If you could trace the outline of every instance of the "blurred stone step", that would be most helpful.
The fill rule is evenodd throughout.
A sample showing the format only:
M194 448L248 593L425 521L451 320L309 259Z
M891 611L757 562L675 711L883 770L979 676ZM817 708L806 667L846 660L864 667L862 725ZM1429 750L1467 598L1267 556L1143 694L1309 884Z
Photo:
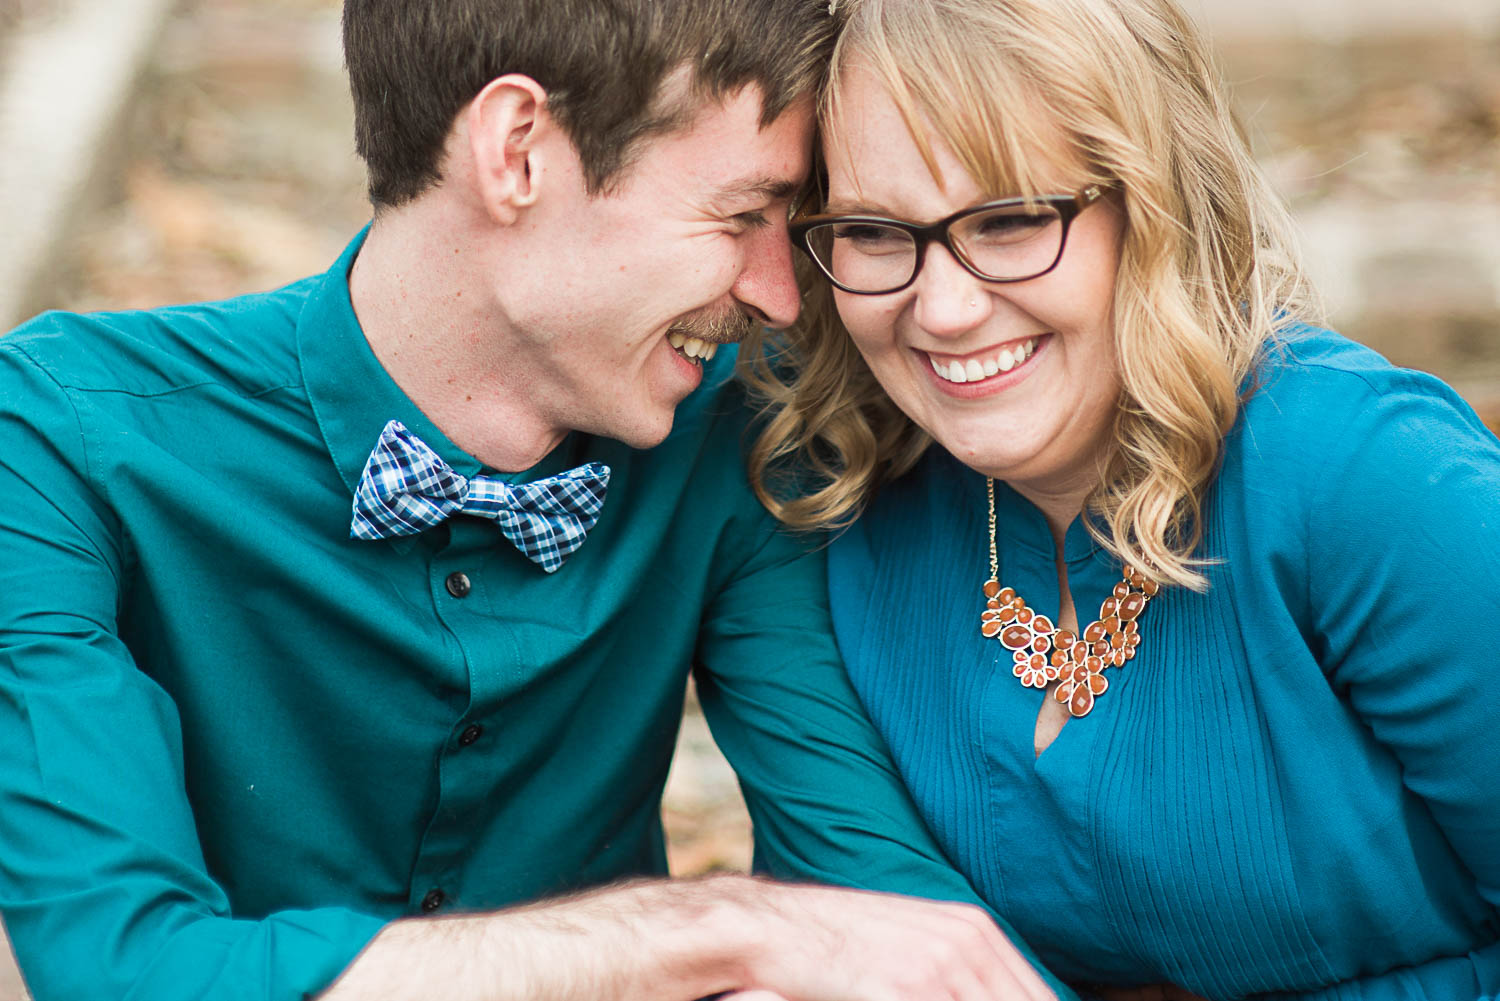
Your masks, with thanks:
M107 157L111 139L173 0L51 0L45 16L23 17L0 51L0 232L0 331L19 321L31 292L55 260L59 238L82 202L83 194Z
M1184 7L1194 14L1216 39L1271 38L1321 39L1332 41L1395 36L1416 36L1453 31L1483 35L1500 34L1500 5L1491 0L1366 0L1262 0L1250 4L1239 0L1181 0Z
M1398 363L1434 372L1463 393L1492 425L1500 418L1500 204L1338 198L1297 211L1309 269L1326 299L1333 325Z
M2 926L0 926L0 1001L30 1001L30 996L23 983L13 957L8 939Z

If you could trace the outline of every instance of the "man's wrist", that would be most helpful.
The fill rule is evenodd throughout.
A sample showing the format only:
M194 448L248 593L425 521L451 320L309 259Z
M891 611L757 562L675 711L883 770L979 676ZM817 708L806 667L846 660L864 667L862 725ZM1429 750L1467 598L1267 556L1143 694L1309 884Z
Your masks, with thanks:
M836 940L818 944L809 941L827 935L827 929L819 923L816 908L807 906L809 898L825 892L848 893L830 888L786 883L755 877L736 874L710 877L701 884L706 891L694 934L683 941L689 961L711 962L725 990L763 988L778 984L791 973L787 965L789 955L832 954L837 948Z
M623 899L615 900L610 892L598 900L608 910L629 910L633 942L629 943L643 962L639 972L646 983L690 983L705 996L754 984L760 958L765 955L770 932L761 915L765 908L759 902L769 883L741 874L717 874L703 877L637 884L619 889Z
M591 971L569 984L561 996L601 993L620 998L660 999L667 997L693 999L756 984L773 949L766 894L774 892L775 884L739 874L721 874L688 879L635 882L483 916L486 938L501 944L524 934L533 944L532 960L550 953L564 966ZM555 981L568 981L567 971L547 962ZM573 952L580 940L592 943L584 956ZM524 988L514 996L530 997Z

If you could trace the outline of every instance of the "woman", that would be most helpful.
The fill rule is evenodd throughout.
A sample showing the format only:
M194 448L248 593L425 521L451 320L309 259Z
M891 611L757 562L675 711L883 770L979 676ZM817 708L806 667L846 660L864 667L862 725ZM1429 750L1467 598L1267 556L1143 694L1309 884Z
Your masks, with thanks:
M1214 1000L1265 994L1347 999L1493 998L1500 985L1500 711L1489 686L1500 656L1500 445L1450 389L1305 322L1315 316L1281 209L1244 148L1194 26L1169 0L842 0L835 15L846 22L824 106L824 203L792 230L822 272L804 321L771 354L747 351L772 412L752 460L766 503L796 527L849 526L830 548L834 625L853 677L935 833L982 893L1066 980L1109 987L1167 983Z

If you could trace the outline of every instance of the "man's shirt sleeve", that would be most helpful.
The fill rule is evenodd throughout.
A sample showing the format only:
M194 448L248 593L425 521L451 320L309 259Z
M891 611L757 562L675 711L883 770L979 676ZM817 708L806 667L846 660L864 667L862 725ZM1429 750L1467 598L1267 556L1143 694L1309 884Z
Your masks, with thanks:
M758 510L759 526L749 517L725 535L723 549L741 554L725 558L737 567L707 608L699 651L699 696L714 737L738 775L755 828L756 867L778 878L821 882L985 906L966 879L947 861L916 811L879 736L868 721L837 654L829 618L824 553L815 540L799 539L773 529ZM1075 996L1038 963L1029 950L997 916L996 922L1063 999Z
M379 919L340 908L277 913L254 920L232 918L225 892L210 878L185 792L181 725L171 698L137 665L119 637L120 585L130 561L129 539L89 474L97 459L85 433L87 403L66 392L14 343L0 343L0 744L0 906L24 976L38 1001L60 998L138 998L151 1000L298 999L327 987L384 923Z

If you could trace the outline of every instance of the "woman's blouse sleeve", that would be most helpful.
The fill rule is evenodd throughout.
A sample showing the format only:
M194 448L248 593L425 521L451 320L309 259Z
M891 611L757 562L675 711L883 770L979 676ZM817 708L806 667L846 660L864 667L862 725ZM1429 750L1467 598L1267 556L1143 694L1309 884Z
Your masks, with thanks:
M1326 450L1321 474L1306 514L1310 642L1335 690L1400 762L1404 783L1426 806L1475 880L1478 895L1500 909L1500 578L1500 442L1447 386L1419 373L1389 370L1367 384L1321 427L1310 430L1307 446ZM1500 945L1464 957L1351 984L1329 997L1374 999L1461 995L1450 993L1473 974L1476 998L1500 992Z

